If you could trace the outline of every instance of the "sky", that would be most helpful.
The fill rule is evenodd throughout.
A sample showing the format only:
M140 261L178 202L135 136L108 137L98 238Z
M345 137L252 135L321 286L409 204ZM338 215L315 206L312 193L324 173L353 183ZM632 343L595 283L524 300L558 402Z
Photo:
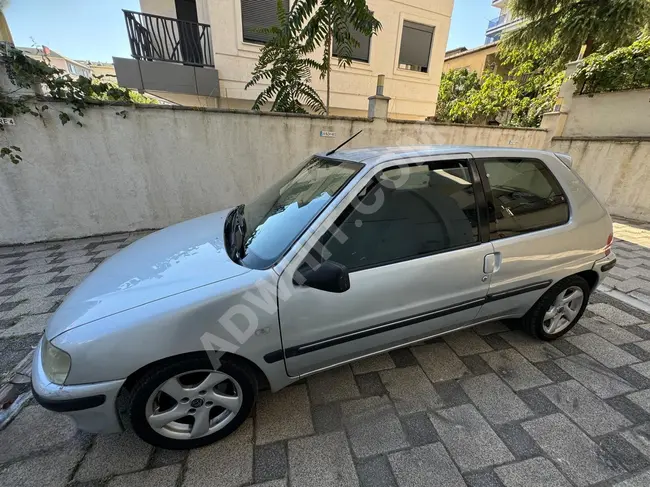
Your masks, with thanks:
M9 5L5 12L16 46L26 47L45 45L69 58L75 59L110 62L113 56L122 57L131 57L122 9L139 11L139 0L10 0ZM491 0L455 0L451 29L447 50L463 46L470 48L483 45L488 20L498 15L499 11L491 6Z
M139 11L139 0L9 0L9 7L4 11L16 45L20 47L30 47L34 45L45 45L65 56L73 59L112 62L112 56L123 57L130 57L130 49L122 9Z
M469 48L477 47L484 44L485 38L485 33L489 20L498 17L500 10L491 6L492 0L455 0L449 39L447 45L447 51L453 49L463 46Z

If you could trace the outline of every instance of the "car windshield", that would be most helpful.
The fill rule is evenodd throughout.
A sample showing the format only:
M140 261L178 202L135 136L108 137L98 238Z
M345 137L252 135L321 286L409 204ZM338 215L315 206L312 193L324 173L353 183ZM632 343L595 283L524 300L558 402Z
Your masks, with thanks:
M314 156L284 177L259 196L255 201L245 205L243 211L245 232L239 262L247 267L261 269L269 267L276 262L316 216L320 213L355 174L362 168L362 164L344 161L338 161Z

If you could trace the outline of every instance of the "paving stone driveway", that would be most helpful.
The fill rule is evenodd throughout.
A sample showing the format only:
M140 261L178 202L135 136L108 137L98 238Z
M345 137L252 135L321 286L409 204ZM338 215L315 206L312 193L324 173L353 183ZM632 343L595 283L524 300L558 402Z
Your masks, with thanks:
M95 436L77 432L70 420L31 403L0 434L0 486L226 486L263 485L267 487L294 486L476 486L591 485L650 486L650 315L596 292L582 321L564 338L550 344L541 342L496 322L406 349L398 350L314 376L276 394L262 393L255 413L240 430L220 443L187 453L153 449L130 434ZM69 290L105 258L142 235L128 234L0 250L0 373L10 370L35 344L49 315ZM643 293L650 279L650 233L618 234L616 249L623 261L621 268L634 272L609 279L636 279L634 292Z
M614 231L618 240L615 245L617 257L617 265L610 273L608 278L604 280L603 284L608 287L624 293L633 298L641 301L650 307L650 224L631 223L620 220L614 223Z

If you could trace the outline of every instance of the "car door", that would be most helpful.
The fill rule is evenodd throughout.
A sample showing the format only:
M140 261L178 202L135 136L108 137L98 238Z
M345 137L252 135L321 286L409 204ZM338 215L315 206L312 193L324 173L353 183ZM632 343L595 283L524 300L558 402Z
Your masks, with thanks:
M572 250L573 246L579 246L566 231L570 218L568 199L560 184L544 161L544 153L518 154L497 151L475 159L486 189L490 216L490 239L494 247L498 270L492 277L487 301L479 314L482 319L510 316L519 316L527 311L554 281L574 265L580 253Z
M484 197L479 178L468 157L455 155L407 164L385 163L369 173L353 193L354 201L343 201L336 210L334 226L317 229L311 255L318 248L317 259L334 261L345 266L349 273L350 289L341 293L331 293L296 284L291 277L303 262L298 258L285 268L282 281L291 286L290 299L279 301L279 313L286 368L289 375L299 376L471 323L476 317L488 291L489 276L484 273L485 256L493 253L492 245L487 241L487 225L481 225L481 203Z

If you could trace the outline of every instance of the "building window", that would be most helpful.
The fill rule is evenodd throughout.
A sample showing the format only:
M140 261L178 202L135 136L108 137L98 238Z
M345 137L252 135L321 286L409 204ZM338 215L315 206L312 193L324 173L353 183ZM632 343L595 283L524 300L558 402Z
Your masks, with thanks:
M371 36L366 36L352 27L350 25L350 32L353 38L359 43L359 47L353 47L350 56L351 59L355 61L365 62L369 62ZM332 52L334 57L340 57L340 47L334 40Z
M269 28L277 25L277 0L241 0L241 6L243 33L243 41L248 42L263 44L269 40L270 36L267 34L259 32L259 29ZM283 0L285 10L289 11L289 0Z
M83 77L91 78L91 73L89 70L76 65L69 62L67 62L67 69L69 73L78 76L85 76Z
M420 24L408 21L404 21L400 48L399 63L400 68L426 73L429 71L429 63L433 39L434 27Z
M502 35L502 32L499 32L494 34L486 36L485 43L486 45L489 44L496 42L500 40Z
M490 204L491 236L493 240L515 236L565 224L569 221L569 206L560 185L548 168L539 160L504 159L506 160L482 160L489 181L493 200Z

